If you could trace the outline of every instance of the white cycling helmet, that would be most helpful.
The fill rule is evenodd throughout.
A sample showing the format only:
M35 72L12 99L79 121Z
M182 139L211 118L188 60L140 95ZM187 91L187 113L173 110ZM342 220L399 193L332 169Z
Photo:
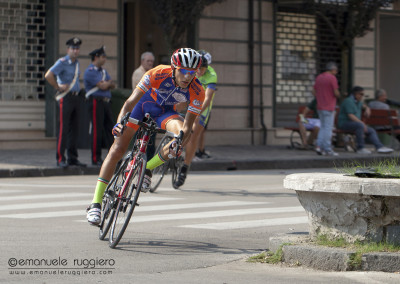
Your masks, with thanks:
M177 50L176 50L171 57L171 66L174 68L182 67L183 68L198 69L201 65L201 56L196 50L189 48L181 48Z

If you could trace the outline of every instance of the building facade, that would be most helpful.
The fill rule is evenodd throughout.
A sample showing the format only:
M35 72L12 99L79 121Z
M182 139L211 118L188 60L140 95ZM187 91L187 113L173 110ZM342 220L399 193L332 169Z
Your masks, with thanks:
M285 1L259 0L227 0L207 6L196 26L194 48L208 50L213 56L212 64L218 75L218 88L214 103L213 112L206 138L209 145L255 145L288 143L288 132L282 128L293 123L298 106L310 101L313 81L327 60L336 60L341 67L343 59L330 38L328 33L314 16L292 8ZM76 35L83 40L79 59L82 73L90 63L89 52L102 45L106 45L107 59L106 67L120 89L131 89L130 77L134 69L140 65L140 54L150 49L156 56L156 64L167 63L170 55L155 16L143 0L0 0L1 35L0 39L0 146L4 148L33 147L55 147L55 111L54 90L44 82L44 74L55 61L66 53L66 40ZM349 55L350 74L343 74L351 80L349 85L362 85L370 98L376 88L385 88L392 100L400 100L400 88L395 77L399 60L396 54L400 47L399 33L400 15L396 3L391 10L381 10L372 24L373 30L361 38L357 38Z

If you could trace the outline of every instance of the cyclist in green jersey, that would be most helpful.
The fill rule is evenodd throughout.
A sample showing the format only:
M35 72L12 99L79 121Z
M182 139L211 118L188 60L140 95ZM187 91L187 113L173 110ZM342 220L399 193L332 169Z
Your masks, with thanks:
M199 50L198 53L200 53L202 57L202 64L200 68L197 72L197 77L203 86L205 90L205 98L200 116L196 120L193 127L192 134L190 138L190 142L186 145L186 152L184 164L179 173L178 179L175 185L177 187L182 186L186 179L187 173L193 158L200 142L201 137L205 130L208 123L212 107L212 105L216 89L217 79L217 75L214 69L209 65L211 62L211 56L208 52L203 50Z

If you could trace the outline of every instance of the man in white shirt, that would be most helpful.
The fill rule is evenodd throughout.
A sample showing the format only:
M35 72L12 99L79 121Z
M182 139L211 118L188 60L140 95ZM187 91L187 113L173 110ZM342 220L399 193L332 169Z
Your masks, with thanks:
M133 72L132 77L132 89L135 89L137 85L145 73L146 72L152 68L153 68L155 58L152 52L144 52L141 56L141 65Z

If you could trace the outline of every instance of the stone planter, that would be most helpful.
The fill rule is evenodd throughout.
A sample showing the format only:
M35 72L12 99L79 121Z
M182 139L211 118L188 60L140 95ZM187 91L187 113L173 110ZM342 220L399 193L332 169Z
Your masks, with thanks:
M299 201L308 214L310 229L310 235L313 239L319 234L324 234L334 238L343 237L348 241L364 240L376 242L386 241L400 246L400 179L389 179L361 178L329 173L304 173L287 175L284 181L284 188L296 191Z

